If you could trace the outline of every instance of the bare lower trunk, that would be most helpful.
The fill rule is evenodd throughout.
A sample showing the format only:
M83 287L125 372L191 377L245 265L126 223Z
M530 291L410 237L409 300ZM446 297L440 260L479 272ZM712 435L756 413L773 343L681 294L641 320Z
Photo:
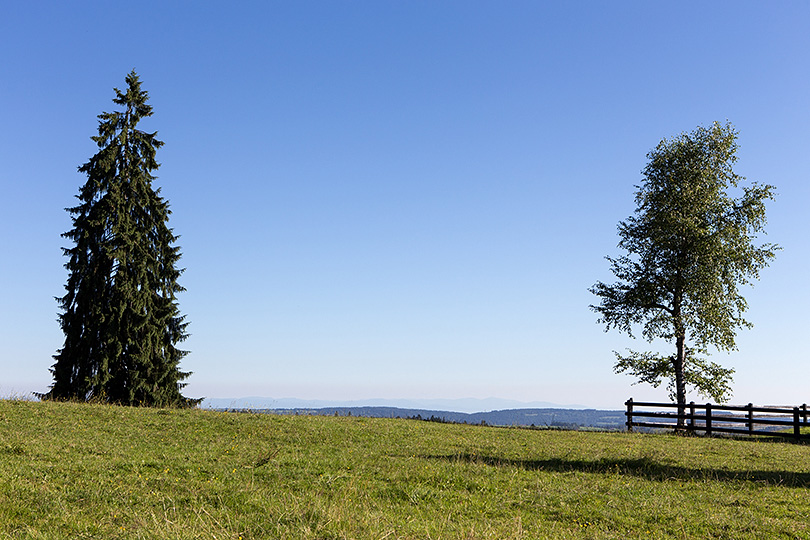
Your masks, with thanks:
M673 318L674 328L674 333L676 341L676 354L673 360L673 365L675 377L675 386L678 415L676 431L681 432L685 427L686 387L684 377L686 354L685 342L686 332L683 322L681 312L683 297L683 290L680 286L676 290L673 296L673 309L671 313ZM680 282L680 273L677 280Z
M676 397L678 408L678 413L677 430L680 431L684 429L685 425L686 395L686 387L684 378L685 356L685 333L683 329L678 329L676 340L676 355L673 360L673 366L675 374L675 383Z

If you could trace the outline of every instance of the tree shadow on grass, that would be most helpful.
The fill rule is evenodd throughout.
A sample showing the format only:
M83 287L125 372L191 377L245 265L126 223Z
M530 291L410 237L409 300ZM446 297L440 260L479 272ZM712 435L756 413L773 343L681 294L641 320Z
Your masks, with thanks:
M767 485L801 488L810 488L810 473L789 471L731 470L713 468L687 467L660 462L648 457L634 458L588 460L557 458L540 460L524 459L510 459L485 455L465 453L457 453L448 455L429 455L421 456L426 459L479 464L501 468L517 468L533 471L566 472L578 472L602 474L613 474L633 476L655 481L688 480L734 482L755 482Z

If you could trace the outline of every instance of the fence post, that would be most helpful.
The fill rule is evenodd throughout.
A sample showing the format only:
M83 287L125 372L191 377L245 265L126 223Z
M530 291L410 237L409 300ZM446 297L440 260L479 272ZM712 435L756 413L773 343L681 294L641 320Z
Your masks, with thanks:
M753 404L749 403L747 406L748 410L747 421L748 432L750 436L753 434Z
M632 419L633 411L633 400L631 397L625 404L627 408L626 417L626 424L628 433L633 431L633 423Z
M803 423L806 424L808 423L807 409L807 405L806 403L802 405L802 411Z
M712 407L711 403L707 403L705 407L706 413L705 427L706 435L711 435L712 431L712 415L711 413Z
M688 429L691 433L694 433L695 425L695 402L691 400L690 405L690 409Z
M800 434L799 411L799 407L793 407L793 418L794 436L799 439Z

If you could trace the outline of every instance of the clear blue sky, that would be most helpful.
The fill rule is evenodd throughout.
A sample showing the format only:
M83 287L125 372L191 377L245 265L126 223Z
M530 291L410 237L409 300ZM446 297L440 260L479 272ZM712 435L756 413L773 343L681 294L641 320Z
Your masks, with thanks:
M0 201L0 395L47 390L53 355L62 343L55 300L66 282L61 234L72 225L65 210L85 179L75 170L95 152L96 114L113 109L113 90L134 67L149 93L156 114L141 125L165 140L157 184L170 202L186 269L179 304L191 324L184 369L193 370L185 395L216 397L262 396L333 399L498 397L618 409L627 397L666 399L666 390L631 385L631 377L612 374L614 348L671 349L604 332L587 306L597 300L586 290L597 280L611 280L605 255L618 255L616 224L633 213L633 193L648 153L660 139L728 118L740 132L738 174L777 186L778 199L769 206L768 238L784 248L755 289L745 289L753 329L738 334L739 353L713 355L714 360L737 369L734 402L799 403L810 401L808 374L808 204L810 200L810 5L806 2L377 2L145 2L8 2L0 19Z

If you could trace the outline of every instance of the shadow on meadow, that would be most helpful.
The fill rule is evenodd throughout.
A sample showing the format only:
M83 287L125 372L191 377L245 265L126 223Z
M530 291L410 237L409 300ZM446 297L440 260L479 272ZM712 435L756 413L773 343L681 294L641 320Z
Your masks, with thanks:
M424 455L424 459L439 460L455 463L464 462L502 468L517 468L533 471L564 472L579 472L603 474L629 475L655 481L680 480L701 480L734 482L741 481L757 482L765 484L799 488L810 488L810 472L781 471L733 470L699 467L686 467L658 461L649 457L589 460L558 458L537 460L529 459L509 459L471 453L457 453L448 455Z

